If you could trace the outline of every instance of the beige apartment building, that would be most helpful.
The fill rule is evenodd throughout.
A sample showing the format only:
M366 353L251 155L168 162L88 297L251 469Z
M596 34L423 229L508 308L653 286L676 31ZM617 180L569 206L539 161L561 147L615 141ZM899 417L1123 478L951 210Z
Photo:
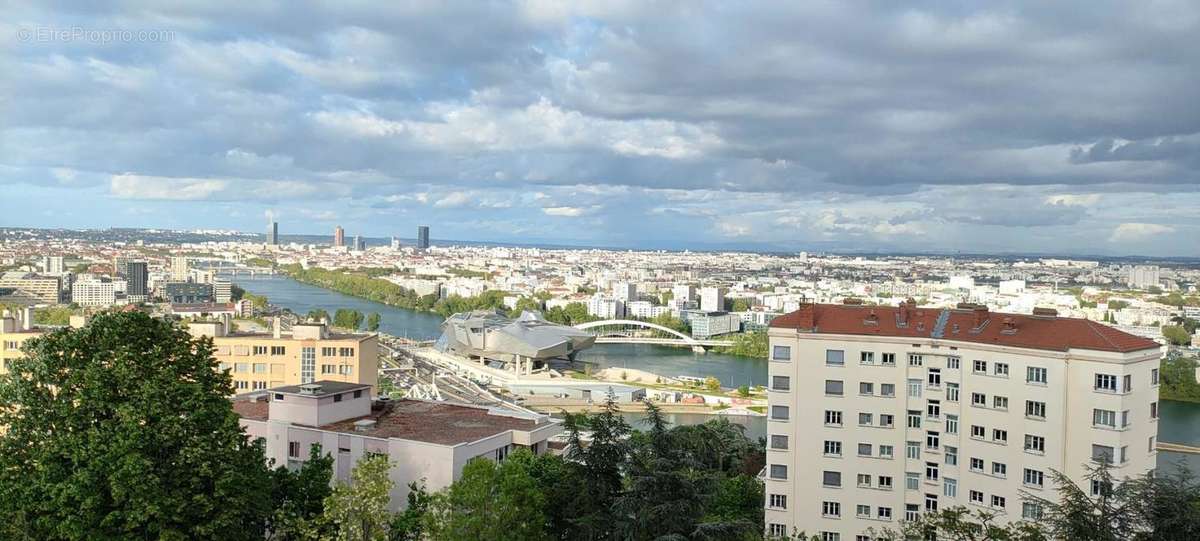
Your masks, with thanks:
M770 325L769 397L766 496L766 534L777 537L800 529L825 541L873 541L876 533L927 512L958 505L999 514L1001 520L1039 517L1040 508L1022 499L1022 491L1055 499L1051 470L1062 471L1084 487L1085 466L1095 460L1110 460L1117 478L1139 476L1155 468L1160 347L1157 343L1087 320L1057 317L1053 310L1036 310L1034 315L989 313L986 308L962 305L957 309L920 308L910 300L897 307L804 304L798 311L776 318Z
M27 293L37 299L38 303L49 304L57 304L61 301L62 282L59 276L40 276L32 273L18 272L0 272L0 288L13 288Z
M296 323L290 332L281 331L277 321L273 333L250 333L228 332L228 326L220 322L193 322L188 325L193 336L211 336L214 343L214 355L221 369L229 370L237 393L241 393L289 385L299 385L321 380L368 385L374 388L378 377L378 339L376 334L350 334L332 333L322 324Z
M0 318L0 374L8 373L11 361L25 356L22 349L26 340L41 335L41 331L32 327L32 312L27 309L15 315L5 315Z
M285 386L235 397L234 407L248 436L264 440L267 459L296 468L307 460L312 444L320 444L322 451L334 457L334 478L348 482L353 465L366 454L385 454L391 459L392 465L389 475L394 484L389 507L394 510L405 506L410 482L423 482L430 492L445 488L461 477L463 467L469 460L479 457L500 461L520 447L541 455L549 450L548 439L562 431L561 424L543 415L525 414L481 407L412 400L372 400L370 385L321 380L309 384Z

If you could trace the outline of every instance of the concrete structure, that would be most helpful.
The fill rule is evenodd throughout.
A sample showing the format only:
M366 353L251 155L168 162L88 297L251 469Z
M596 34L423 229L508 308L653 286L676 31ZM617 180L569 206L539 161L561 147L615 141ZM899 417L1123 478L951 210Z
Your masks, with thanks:
M32 310L21 310L14 314L10 314L6 311L0 319L0 374L8 373L11 361L25 357L22 348L26 340L41 335L41 332L32 327Z
M998 283L998 290L1000 295L1019 295L1025 293L1026 289L1026 284L1025 280L1016 279L1012 280L1003 280Z
M507 388L516 396L527 397L550 397L565 398L603 402L610 393L618 403L640 402L646 398L646 389L630 385L600 382L577 382L567 381L541 382L525 380L521 382L508 384Z
M389 508L395 511L405 506L410 483L422 481L430 492L445 488L461 477L462 469L469 460L479 457L502 462L513 450L525 448L536 454L547 453L549 438L562 432L561 425L548 417L436 402L409 400L372 402L370 386L322 380L305 385L281 387L237 397L233 405L248 436L264 440L267 460L296 467L308 459L312 444L334 457L333 472L336 480L347 481L356 462L369 453L387 454L393 466L388 474L393 482Z
M701 289L700 294L700 310L707 312L724 311L726 289L718 287L706 287Z
M577 352L592 346L596 338L592 334L571 327L548 322L532 312L525 312L517 319L510 319L496 312L482 310L451 315L442 325L443 333L435 345L439 351L474 361L489 367L519 375L528 375L545 370L548 362L553 359L573 359Z
M232 282L224 279L217 279L213 281L212 288L213 301L216 303L228 303L232 302Z
M365 242L361 235L356 235L353 239L352 250L360 252L365 251Z
M1127 273L1126 285L1132 288L1141 289L1147 289L1153 286L1159 286L1160 282L1160 270L1159 266L1143 265L1128 267Z
M741 331L741 319L738 315L722 311L692 315L689 321L692 336L702 339Z
M188 282L168 282L163 285L161 289L161 296L171 303L190 304L205 303L213 301L213 286L209 284Z
M189 278L189 264L187 256L172 256L170 259L170 280L176 282L187 282Z
M681 285L676 285L672 287L672 298L677 301L689 302L695 299L696 291L695 286L686 284Z
M420 251L430 248L429 226L419 226L417 234L417 247Z
M1085 465L1092 460L1112 460L1116 477L1138 477L1155 468L1159 345L1089 320L1057 317L1053 310L1037 310L1034 315L997 314L967 304L957 309L919 308L910 300L897 307L803 304L799 310L775 319L770 326L769 397L766 522L768 535L800 529L827 539L855 539L925 512L959 505L999 514L999 520L1037 517L1042 512L1033 502L1022 502L1022 491L1057 500L1049 472L1059 470L1084 487Z
M107 277L88 277L76 281L72 284L71 295L71 302L83 306L110 306L116 303L119 298L123 300L125 295L118 296L118 292L124 292L126 288L124 281L111 279Z
M195 336L208 336L213 338L215 348L214 355L222 369L230 370L237 392L261 390L271 387L311 383L317 379L376 386L378 374L378 340L375 334L332 334L322 324L294 324L290 333L283 333L277 320L272 333L230 333L226 318L224 321L196 322L189 324L189 330Z
M271 221L269 225L267 236L267 244L272 245L279 245L278 236L278 223L275 221Z
M636 284L629 282L614 282L612 285L612 296L623 303L627 304L638 299Z
M60 302L62 293L61 288L62 281L60 277L40 276L32 273L18 272L5 272L0 275L0 288L11 288L20 290L38 299L40 303L51 304L56 304Z
M626 316L625 306L623 302L600 293L595 293L587 302L588 313L593 316L608 319L618 319Z
M42 269L45 274L51 276L61 276L65 271L64 260L63 256L44 256L42 259Z
M145 301L149 293L148 287L149 279L148 266L146 261L127 261L125 264L125 271L124 273L126 285L125 290L127 296L134 297L140 301Z
M336 247L340 247L345 246L345 237L343 228L340 226L336 226L334 231L333 246Z

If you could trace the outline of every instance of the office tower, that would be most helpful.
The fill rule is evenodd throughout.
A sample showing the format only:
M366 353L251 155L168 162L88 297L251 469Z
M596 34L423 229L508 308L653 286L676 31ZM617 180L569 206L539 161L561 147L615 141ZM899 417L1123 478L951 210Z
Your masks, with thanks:
M127 275L127 270L126 265L130 259L127 257L122 257L118 256L113 258L113 275L117 277L123 277Z
M417 243L417 248L423 250L429 248L430 244L429 239L429 226L418 226Z
M344 232L343 228L340 225L335 227L333 246L336 247L341 247L345 245Z
M129 261L125 263L126 291L126 295L135 298L130 300L144 301L148 293L148 284L149 280L147 262L143 261Z
M400 241L396 236L392 236L390 240L390 245L391 249L396 250L400 249L401 245Z
M705 311L724 311L726 289L718 287L703 287L700 292L700 310Z
M1093 461L1112 461L1119 477L1138 478L1155 468L1158 407L1159 348L1157 343L1088 320L1058 317L1052 309L1036 309L1032 315L1000 314L967 304L958 309L920 308L911 299L898 307L803 304L799 310L774 319L770 325L766 507L767 534L791 533L794 528L828 539L852 539L917 518L922 513L958 506L987 510L1001 521L1040 517L1041 508L1021 497L1026 492L1057 502L1051 470L1061 471L1079 486L1088 487L1086 466Z
M184 282L188 281L189 275L189 265L188 258L184 256L172 256L170 259L170 271L171 281L180 282Z
M269 227L267 239L267 244L272 245L279 245L278 236L278 223L275 221L271 221Z
M232 301L232 282L222 279L217 279L212 282L213 301L216 303L228 303Z
M63 277L40 276L30 273L11 271L0 273L0 288L9 288L16 289L29 294L43 303L50 304L56 304L60 302L62 295Z
M352 247L354 251L365 251L365 241L360 235L356 235L353 240L353 244Z

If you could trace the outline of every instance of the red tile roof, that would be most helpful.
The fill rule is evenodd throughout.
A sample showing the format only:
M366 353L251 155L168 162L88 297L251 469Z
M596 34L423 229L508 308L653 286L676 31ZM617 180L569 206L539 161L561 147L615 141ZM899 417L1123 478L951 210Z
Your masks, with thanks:
M801 309L776 318L771 323L771 327L810 330L818 333L922 338L931 338L1054 351L1081 349L1124 353L1159 348L1156 342L1086 319L999 313L992 313L982 308L941 309L916 307L914 303L906 303L899 307L820 304L804 305ZM906 319L907 323L902 325L900 319Z

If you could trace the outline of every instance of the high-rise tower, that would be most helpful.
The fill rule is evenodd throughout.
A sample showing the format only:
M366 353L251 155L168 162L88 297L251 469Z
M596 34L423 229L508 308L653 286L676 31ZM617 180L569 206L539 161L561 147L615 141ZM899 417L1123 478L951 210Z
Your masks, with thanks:
M334 247L341 247L345 245L344 231L341 226L336 226L334 233Z
M417 248L422 250L430 247L429 239L429 226L418 226L417 244Z

